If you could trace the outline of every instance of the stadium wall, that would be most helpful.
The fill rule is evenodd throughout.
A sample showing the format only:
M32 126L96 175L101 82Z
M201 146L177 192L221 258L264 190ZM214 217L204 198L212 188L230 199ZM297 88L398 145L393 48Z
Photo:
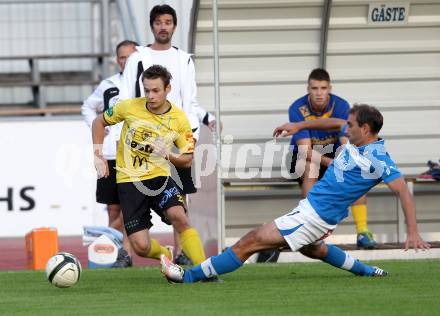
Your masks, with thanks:
M56 227L60 236L73 235L82 235L82 225L107 225L107 213L103 205L95 203L96 175L93 164L91 135L83 120L44 120L35 120L8 122L1 122L0 127L0 141L2 148L0 158L1 173L0 192L0 237L22 237L31 229L43 226ZM155 215L153 233L171 232L171 228L160 221L159 217Z

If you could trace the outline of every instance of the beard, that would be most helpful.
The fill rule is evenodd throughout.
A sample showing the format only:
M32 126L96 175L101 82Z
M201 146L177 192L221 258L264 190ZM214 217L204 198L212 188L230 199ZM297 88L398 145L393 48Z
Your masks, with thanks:
M172 34L162 35L159 34L155 35L155 41L160 44L167 44L171 42Z

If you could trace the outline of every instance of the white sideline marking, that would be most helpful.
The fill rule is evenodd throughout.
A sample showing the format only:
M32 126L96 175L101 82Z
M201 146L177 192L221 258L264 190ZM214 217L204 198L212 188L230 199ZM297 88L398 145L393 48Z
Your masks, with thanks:
M353 250L345 251L354 258L365 261L374 260L406 260L429 259L440 259L440 248L433 248L424 252L420 250L416 252L412 249L405 252L403 249L391 249L369 250ZM290 252L282 252L279 257L278 262L286 263L291 262L314 262L318 261L304 256L298 252ZM226 238L226 245L229 247L239 240L239 238ZM245 263L255 263L257 255L253 254ZM339 241L346 242L349 240L353 241L353 238L336 238L336 240L332 240L332 242Z
M440 248L434 248L427 251L420 251L416 252L413 250L403 251L402 249L372 250L355 250L347 251L348 254L354 258L365 261L376 260L405 260L428 259L440 259ZM315 260L308 258L296 252L282 252L279 257L278 262L313 262L317 260Z

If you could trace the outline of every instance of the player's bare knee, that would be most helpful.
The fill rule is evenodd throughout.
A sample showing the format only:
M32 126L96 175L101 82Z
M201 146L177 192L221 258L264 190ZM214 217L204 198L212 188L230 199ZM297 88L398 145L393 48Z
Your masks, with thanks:
M173 227L179 234L185 231L186 230L191 228L191 227L188 222L189 221L177 221L173 223L172 222Z
M246 242L247 241L243 241L243 238L231 247L233 251L239 259L243 262L247 260L254 252L249 248L247 247Z
M177 206L171 208L167 210L166 215L168 219L176 230L176 231L180 233L187 229L191 227L187 216L183 208L184 207Z
M117 217L109 226L121 232L123 232L124 226L123 219L122 215L121 215Z
M107 208L109 220L109 226L115 228L114 225L115 227L118 223L119 218L121 215L121 210L119 205L117 204L109 204L111 205L107 205Z
M260 248L264 246L265 242L262 234L258 233L258 231L254 231L251 237L253 238L253 243L256 247Z
M306 245L299 250L301 254L313 259L324 259L327 253L326 248L323 243L317 243L315 244Z
M149 243L145 241L135 240L131 240L131 245L135 253L139 256L146 257L146 256L150 251L151 246L150 245Z
M303 255L313 259L317 259L316 258L314 254L313 249L312 250L309 246L311 245L306 245L308 246L305 246L299 249L299 252Z
M234 251L240 257L242 256L238 254L249 255L250 255L260 250L261 246L261 238L258 233L254 230L253 230L240 239L233 247Z

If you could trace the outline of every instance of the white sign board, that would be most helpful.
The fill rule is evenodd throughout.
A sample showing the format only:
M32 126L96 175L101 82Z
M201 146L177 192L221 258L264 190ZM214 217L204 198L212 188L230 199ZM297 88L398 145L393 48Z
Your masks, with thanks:
M374 2L369 4L368 20L368 24L391 25L401 24L405 24L408 22L409 10L409 2L396 2L376 3Z
M0 237L17 237L22 236L35 227L57 227L59 235L81 235L83 225L107 225L107 213L101 204L95 203L96 175L93 165L92 157L91 132L82 120L71 120L69 121L36 121L0 122L0 142L1 146L0 167ZM161 222L158 216L154 216L152 232L171 232L171 227Z

